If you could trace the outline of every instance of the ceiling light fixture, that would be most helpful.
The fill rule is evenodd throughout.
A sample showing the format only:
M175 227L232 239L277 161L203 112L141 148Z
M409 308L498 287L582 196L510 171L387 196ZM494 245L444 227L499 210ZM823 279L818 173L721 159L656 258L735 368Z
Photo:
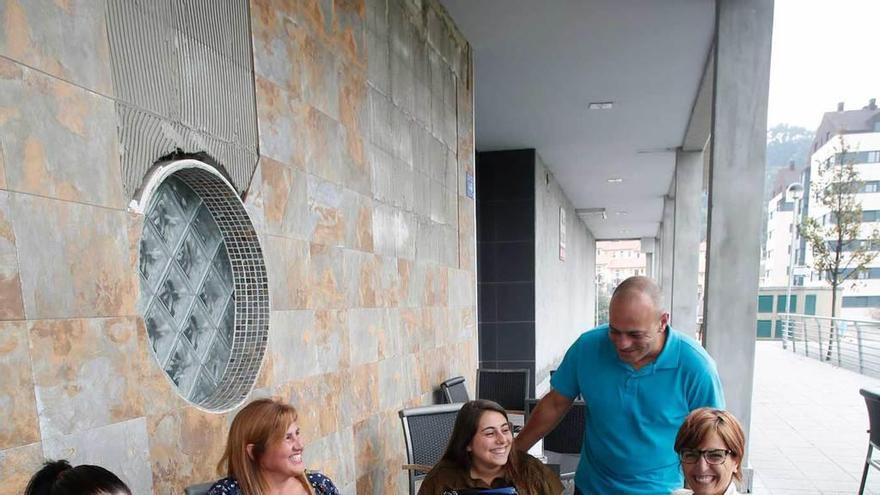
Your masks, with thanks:
M601 217L602 221L607 219L606 211L605 208L597 207L599 208L580 208L575 210L577 215L582 218L591 217Z
M623 181L623 179L618 177L610 177L612 178L608 178L607 181L609 183L622 183Z
M587 105L589 110L607 110L613 108L613 101L604 101L602 102L591 102Z

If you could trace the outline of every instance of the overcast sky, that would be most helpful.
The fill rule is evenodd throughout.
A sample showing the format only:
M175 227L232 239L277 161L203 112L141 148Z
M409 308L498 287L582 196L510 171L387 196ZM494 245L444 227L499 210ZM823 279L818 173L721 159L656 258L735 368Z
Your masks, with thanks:
M866 105L869 98L880 97L880 0L775 0L774 26L768 116L768 126L784 123L798 125L813 130L819 125L823 112L835 110L837 102L844 101L846 109L860 108Z

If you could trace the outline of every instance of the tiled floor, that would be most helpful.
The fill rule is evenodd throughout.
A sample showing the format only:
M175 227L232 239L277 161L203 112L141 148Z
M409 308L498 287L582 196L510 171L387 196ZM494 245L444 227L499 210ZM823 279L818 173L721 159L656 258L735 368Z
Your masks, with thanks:
M784 351L779 342L758 342L756 350L753 414L750 438L751 464L755 471L754 493L761 495L856 494L858 489L868 442L868 418L864 401L858 390L862 387L880 388L880 380L864 376ZM866 493L880 494L880 471L872 469L869 475Z

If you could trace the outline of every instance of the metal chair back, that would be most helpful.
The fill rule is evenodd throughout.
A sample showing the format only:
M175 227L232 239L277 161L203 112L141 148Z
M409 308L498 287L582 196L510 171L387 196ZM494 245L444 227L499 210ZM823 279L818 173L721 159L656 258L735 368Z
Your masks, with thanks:
M452 433L455 420L463 403L448 404L427 406L400 410L399 415L402 422L408 464L415 465L433 466L440 460L446 448ZM416 484L422 480L427 473L410 468L408 475L411 495L416 495Z
M465 383L465 379L461 376L457 376L449 379L440 384L446 403L462 403L470 400Z
M544 437L543 442L544 449L561 454L580 454L583 442L585 429L585 403L580 400L575 400L570 408L556 427ZM530 414L538 402L538 399L529 398L526 402L526 422Z
M869 469L873 467L880 470L880 462L872 460L873 448L880 448L880 392L866 389L860 389L860 393L865 400L869 418L869 441L868 448L860 485L859 495L863 494Z
M478 369L476 390L477 398L491 400L497 403L507 410L523 412L526 407L526 400L529 395L530 373L528 369Z

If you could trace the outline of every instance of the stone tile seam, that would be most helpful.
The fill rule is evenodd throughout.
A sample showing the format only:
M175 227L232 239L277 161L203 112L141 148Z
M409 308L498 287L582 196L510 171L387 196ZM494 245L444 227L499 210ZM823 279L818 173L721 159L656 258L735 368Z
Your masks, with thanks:
M2 177L2 182L7 188L9 183L8 181L8 177L6 173L6 164L9 164L6 160L5 148L3 144L3 140L0 138L0 169L1 167L3 172ZM1 190L5 189L0 189Z
M64 199L26 191L21 191L13 189L9 189L7 184L7 189L0 189L0 191L4 191L11 195L23 195L57 202L74 204L82 206L90 207L117 212L129 212L128 207L126 206L119 208L93 203L89 203L78 200Z
M113 101L117 101L114 96L105 94L81 85L59 76L50 73L44 70L4 55L0 54L0 58L29 69L42 75L67 84L82 90L95 96L106 98Z
M36 443L40 443L40 451L43 452L43 437L42 423L40 420L40 414L37 402L37 385L34 378L37 374L33 362L31 351L30 332L25 324L24 335L26 341L28 366L30 373L30 377L32 385L31 389L33 396L33 417L35 421L39 437L36 442L27 443L14 445L0 451L1 452L6 452L12 449L22 447ZM25 321L23 320L9 320L12 321Z

